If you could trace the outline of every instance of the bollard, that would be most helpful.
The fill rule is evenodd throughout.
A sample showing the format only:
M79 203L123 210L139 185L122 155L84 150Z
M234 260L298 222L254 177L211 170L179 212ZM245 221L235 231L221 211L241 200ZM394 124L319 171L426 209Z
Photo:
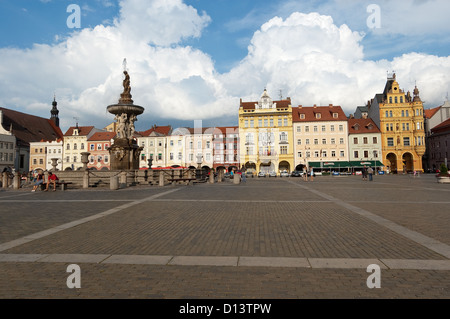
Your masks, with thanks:
M159 186L164 186L165 184L164 176L164 172L161 170L160 169L159 180Z
M83 189L85 189L89 188L89 171L87 170L85 170L83 176Z
M120 175L120 188L126 188L127 186L127 173L125 172L121 172Z
M242 176L238 174L234 174L233 177L233 183L236 184L240 184L241 177Z
M17 172L15 172L14 175L13 183L13 187L16 191L17 190L20 188L21 184L21 177L19 173Z
M110 189L113 190L117 190L119 187L118 176L111 176L110 179Z
M3 177L2 180L2 187L6 189L8 186L8 174L7 172L3 172L2 177Z
M209 183L214 184L215 180L214 179L214 172L212 171L210 171L209 179Z
M223 173L224 175L223 170L224 169L220 169L218 170L217 181L218 183L222 183L223 179Z

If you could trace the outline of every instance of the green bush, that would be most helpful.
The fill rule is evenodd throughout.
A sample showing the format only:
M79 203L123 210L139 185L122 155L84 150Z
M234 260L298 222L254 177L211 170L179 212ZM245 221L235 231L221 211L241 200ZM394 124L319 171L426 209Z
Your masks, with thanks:
M440 167L440 171L439 175L442 176L447 176L448 174L448 170L445 164L443 162Z

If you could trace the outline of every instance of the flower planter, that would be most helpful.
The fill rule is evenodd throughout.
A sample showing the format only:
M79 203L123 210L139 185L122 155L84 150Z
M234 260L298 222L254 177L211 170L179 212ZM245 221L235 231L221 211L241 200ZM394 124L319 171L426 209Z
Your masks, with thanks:
M437 176L437 182L440 183L450 183L450 177L446 176Z

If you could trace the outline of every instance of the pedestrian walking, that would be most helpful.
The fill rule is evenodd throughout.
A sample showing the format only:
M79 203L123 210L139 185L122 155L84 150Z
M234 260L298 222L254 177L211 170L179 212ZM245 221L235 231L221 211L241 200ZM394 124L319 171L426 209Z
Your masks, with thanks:
M310 168L310 173L309 171L310 179L312 182L314 178L314 173L313 168Z
M302 176L304 181L308 181L308 175L307 171L306 166L303 166L303 176Z

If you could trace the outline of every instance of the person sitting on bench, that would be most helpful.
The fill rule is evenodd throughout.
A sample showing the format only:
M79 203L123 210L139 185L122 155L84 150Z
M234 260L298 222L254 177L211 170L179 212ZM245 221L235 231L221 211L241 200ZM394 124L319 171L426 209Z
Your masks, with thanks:
M35 192L39 186L43 184L44 182L43 175L40 173L36 173L35 178L35 183L33 187L32 192Z
M55 173L54 175L52 172L49 172L48 179L46 186L45 192L46 191L48 191L49 185L52 184L53 184L53 191L56 191L56 184L58 180L58 178Z

